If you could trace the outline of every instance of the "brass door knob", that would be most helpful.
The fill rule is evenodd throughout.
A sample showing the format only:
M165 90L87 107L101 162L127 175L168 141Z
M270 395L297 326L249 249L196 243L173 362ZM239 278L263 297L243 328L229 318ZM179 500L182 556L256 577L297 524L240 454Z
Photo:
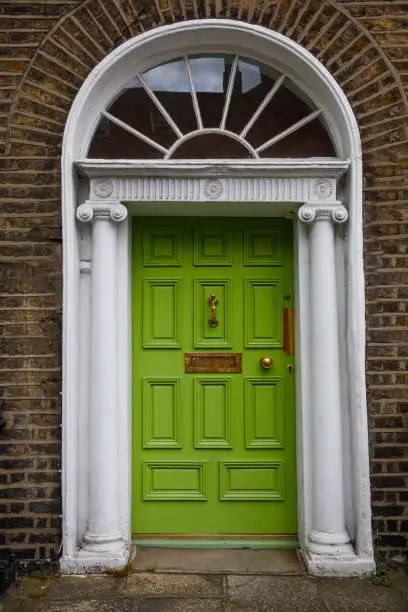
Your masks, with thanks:
M261 356L260 363L261 367L265 369L269 369L271 368L273 364L273 359L268 356L263 356L262 358Z

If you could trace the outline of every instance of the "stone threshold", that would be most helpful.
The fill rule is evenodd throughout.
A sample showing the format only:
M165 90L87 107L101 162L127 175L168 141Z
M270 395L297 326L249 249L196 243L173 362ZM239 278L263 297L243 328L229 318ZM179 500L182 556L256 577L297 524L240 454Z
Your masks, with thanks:
M133 568L134 572L176 573L209 574L268 575L301 575L306 573L305 567L298 550L292 549L190 549L142 547L137 547Z

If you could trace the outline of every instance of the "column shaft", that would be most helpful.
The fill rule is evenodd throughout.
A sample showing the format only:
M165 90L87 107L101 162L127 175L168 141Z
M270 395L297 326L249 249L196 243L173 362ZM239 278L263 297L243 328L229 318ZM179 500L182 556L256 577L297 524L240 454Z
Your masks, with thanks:
M312 436L312 527L308 551L320 555L341 556L352 552L345 523L344 489L342 459L343 454L342 441L340 374L339 359L338 315L334 229L333 223L343 223L347 218L347 212L342 206L306 206L299 210L299 219L310 224L310 333Z
M95 558L110 557L117 557L123 554L125 545L120 529L119 513L118 472L119 443L117 415L118 392L117 385L117 343L115 317L117 317L117 284L116 280L117 250L117 223L125 219L127 214L126 208L119 204L109 205L89 202L80 206L77 211L77 218L85 223L93 221L92 232L92 241L90 359L90 386L88 430L89 450L88 515L87 528L84 538L83 554L92 554Z
M313 525L312 540L317 543L343 544L349 542L349 538L345 530L345 520L343 486L341 426L340 383L338 340L336 275L334 243L334 230L331 220L322 220L314 222L310 229L310 281L311 303L311 364L313 419L312 441L313 455Z
M90 470L89 493L89 518L88 531L85 537L86 543L101 542L110 542L120 539L117 482L117 438L116 415L117 391L116 368L116 327L114 323L116 304L116 285L115 270L117 226L108 218L96 219L93 224L92 241L92 290L91 321L91 377L89 447L90 453L89 460Z

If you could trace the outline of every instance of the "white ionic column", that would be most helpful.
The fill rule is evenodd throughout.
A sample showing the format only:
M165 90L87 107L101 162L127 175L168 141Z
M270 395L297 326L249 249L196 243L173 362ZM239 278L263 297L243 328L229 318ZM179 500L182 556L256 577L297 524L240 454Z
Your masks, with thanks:
M336 266L334 232L334 224L343 223L348 219L347 209L338 202L327 204L306 204L300 208L298 215L300 220L310 225L309 293L310 297L310 358L312 426L311 430L312 462L312 527L306 552L313 556L337 558L339 561L354 554L346 528L343 484L341 404L338 330L338 311L336 281Z
M117 202L107 202L102 204L89 201L77 208L77 219L83 222L92 222L92 243L90 353L89 417L88 422L89 474L88 521L80 555L94 559L96 564L106 565L106 559L115 558L119 560L125 553L126 546L120 530L120 516L118 484L118 468L119 444L118 427L117 350L117 326L115 322L117 315L117 296L116 277L117 241L118 223L126 219L127 215L126 207Z

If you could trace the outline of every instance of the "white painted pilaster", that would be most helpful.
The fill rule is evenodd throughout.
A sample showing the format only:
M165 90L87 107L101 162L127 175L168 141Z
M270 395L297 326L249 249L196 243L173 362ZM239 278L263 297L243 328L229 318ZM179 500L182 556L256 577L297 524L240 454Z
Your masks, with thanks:
M118 224L127 218L127 208L117 202L96 203L89 200L77 208L77 219L83 223L92 222L91 324L90 335L90 389L88 451L89 476L88 481L88 522L78 559L88 570L100 567L101 571L111 567L121 566L126 560L129 545L124 541L120 523L118 463L119 451L118 379L117 334L118 327L115 322L117 315L117 283L116 272Z
M301 221L310 225L309 235L310 247L309 281L310 309L310 356L312 435L311 445L312 451L312 526L305 552L306 562L314 574L319 573L319 565L327 573L327 567L356 558L346 528L343 480L343 449L341 419L341 401L340 378L336 268L334 225L346 222L348 218L347 209L338 202L330 203L310 203L301 207L298 214Z

